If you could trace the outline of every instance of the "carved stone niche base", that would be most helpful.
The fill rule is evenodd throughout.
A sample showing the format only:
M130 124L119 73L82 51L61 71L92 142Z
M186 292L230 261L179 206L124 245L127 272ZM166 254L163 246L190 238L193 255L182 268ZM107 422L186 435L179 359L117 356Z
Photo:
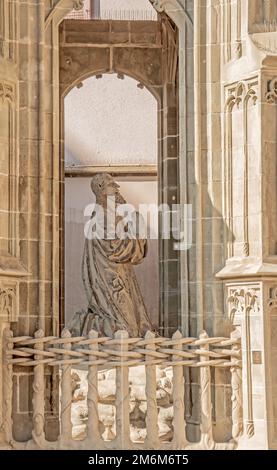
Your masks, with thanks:
M3 259L0 259L0 348L2 348L2 331L4 327L10 326L12 322L17 322L19 317L19 287L20 279L25 278L28 274L17 261L12 261L9 266L5 266L3 269Z
M9 323L18 321L19 311L19 284L21 279L26 279L30 274L22 265L19 259L15 257L11 256L0 256L0 322L3 323L4 322Z
M8 278L6 279L0 279L0 322L15 322L18 320L19 308L19 280L13 280Z
M225 281L225 288L228 316L233 325L241 329L242 347L243 408L243 435L239 441L239 449L277 449L277 376L275 372L277 359L277 277L273 276L269 277L241 279L236 279Z
M10 328L12 322L17 322L19 317L19 287L20 279L24 278L29 275L21 265L18 260L12 257L6 258L1 257L0 260L0 363L2 364L3 345L2 344L3 333L6 327ZM3 420L3 399L2 395L3 391L3 369L0 373L0 449L4 440L3 433L2 418Z
M2 365L3 344L2 343L3 333L5 328L10 326L11 322L15 322L18 320L19 310L19 280L14 279L7 277L6 278L0 277L0 361ZM3 388L3 381L2 370L0 373L0 447L4 440L2 425L3 410L2 406L3 400L2 394Z

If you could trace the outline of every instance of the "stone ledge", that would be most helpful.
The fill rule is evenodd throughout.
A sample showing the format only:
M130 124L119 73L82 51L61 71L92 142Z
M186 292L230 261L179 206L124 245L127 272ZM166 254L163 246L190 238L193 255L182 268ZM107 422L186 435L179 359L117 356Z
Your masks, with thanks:
M276 258L276 262L262 262L258 260L251 258L239 259L235 259L228 261L223 269L217 273L215 277L222 280L235 279L255 278L268 277L277 277L277 256Z
M18 258L11 256L0 255L0 277L10 277L19 278L29 276L32 274L26 270L22 264L19 258Z
M5 256L0 256L0 277L12 277L17 278L26 277L31 275L23 266L18 258Z

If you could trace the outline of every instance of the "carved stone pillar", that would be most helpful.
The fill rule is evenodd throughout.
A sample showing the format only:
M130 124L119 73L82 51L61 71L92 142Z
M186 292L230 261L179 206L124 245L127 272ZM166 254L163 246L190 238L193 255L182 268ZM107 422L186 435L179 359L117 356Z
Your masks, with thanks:
M276 332L276 314L277 258L276 253L277 229L276 190L277 186L276 171L276 129L277 115L276 82L274 73L270 68L265 67L258 72L244 70L244 79L225 86L224 138L223 161L224 179L223 184L224 192L225 250L226 265L217 276L225 281L225 296L229 318L232 324L241 327L243 359L243 410L244 432L238 444L243 449L271 449L277 447L277 421L275 400L277 380L275 372L275 348L277 347ZM253 48L252 53L256 53L257 63L259 58L259 52ZM265 65L267 60L264 55Z
M242 341L242 371L243 393L243 436L239 440L239 449L261 449L274 448L276 444L276 431L277 427L276 402L277 377L275 371L277 355L277 284L275 279L267 279L261 280L257 278L256 280L239 280L225 283L228 315L233 325L241 329Z
M2 367L3 361L3 338L4 330L12 324L10 323L18 320L19 302L19 284L17 280L5 278L4 280L0 275L0 363ZM3 371L0 367L0 445L4 440L3 417Z
M274 412L274 399L276 379L274 373L274 350L276 342L273 333L275 326L274 287L277 283L277 195L276 160L277 92L276 79L277 75L276 44L276 9L274 1L257 1L233 2L222 0L221 5L222 16L221 31L224 41L222 50L221 71L222 100L221 111L222 147L222 212L224 224L224 249L225 266L216 276L225 282L225 299L229 318L232 324L241 328L243 352L243 409L244 431L243 436L239 441L240 448L255 449L276 448L277 427ZM240 28L240 54L233 54L232 43ZM239 15L234 16L237 29L230 30L230 20L234 24L231 10L236 4Z

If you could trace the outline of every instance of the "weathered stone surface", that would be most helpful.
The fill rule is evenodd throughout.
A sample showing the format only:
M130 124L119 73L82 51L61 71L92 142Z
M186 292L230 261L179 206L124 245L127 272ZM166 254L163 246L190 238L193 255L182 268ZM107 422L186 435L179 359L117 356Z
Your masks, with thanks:
M246 340L243 359L245 432L249 435L241 444L247 448L276 448L277 422L275 396L275 343L270 331L275 328L276 304L276 140L276 81L277 71L275 35L276 31L276 4L274 0L265 1L201 2L199 9L194 1L156 1L156 6L168 14L178 27L179 43L178 58L179 68L177 81L174 60L161 59L161 43L171 37L157 34L155 45L152 25L137 26L129 38L133 46L133 56L120 44L114 56L119 72L131 73L130 66L138 77L152 87L153 94L158 89L162 113L160 122L164 132L160 139L168 140L161 149L161 160L179 158L174 184L165 182L162 167L160 201L170 201L171 196L180 197L182 203L189 201L193 204L194 230L193 246L189 253L182 253L176 269L180 271L182 294L171 301L173 293L162 287L162 300L166 307L161 313L163 320L162 330L166 335L177 321L189 334L197 334L205 327L217 334L227 331L231 324L239 322ZM113 43L127 40L125 24L119 23L110 31L110 21L96 23L83 22L84 51L77 47L72 58L59 50L58 25L72 8L73 1L60 1L58 10L47 1L43 10L41 2L30 1L12 2L14 9L0 10L4 22L0 22L0 134L0 211L1 215L0 278L29 284L16 292L20 320L12 325L17 334L33 333L36 323L55 335L63 322L61 312L63 295L62 264L62 196L62 152L60 148L59 91L66 92L81 75L111 71L109 47L88 54L87 35L94 34L94 40L103 41L103 34ZM170 116L170 127L166 119L166 109L174 108L172 93L162 93L166 67L170 83L178 82L179 110L178 128L179 144L170 149L176 116ZM19 439L30 437L30 417L19 415L17 408L14 412L15 436ZM196 438L198 414L195 400L191 405L191 428ZM258 315L254 304L248 305L250 285L255 287L259 304ZM191 395L197 397L197 378L192 375ZM241 301L249 307L250 318L242 316ZM0 331L7 324L7 313L1 317ZM134 408L133 413L141 418L146 410ZM61 52L61 71L64 78L59 83L59 52ZM151 47L145 52L143 43L147 40ZM231 308L235 290L237 304ZM260 363L251 363L253 358L262 358ZM222 279L226 281L224 300ZM76 31L72 31L70 38L75 40ZM168 43L168 51L174 44L174 40Z
M86 314L76 312L68 329L74 332L74 336L87 335L92 329L111 338L116 330L126 330L132 337L143 336L146 332L154 329L147 311L133 267L142 263L147 254L147 240L139 238L137 223L139 219L139 214L135 212L133 223L125 224L123 217L117 216L115 220L114 235L107 240L105 233L108 233L109 227L106 221L111 212L116 215L113 211L108 209L108 198L113 196L116 211L120 204L127 204L119 190L120 188L111 175L99 173L91 178L91 190L98 206L105 215L104 234L100 233L99 225L91 226L85 241L82 262L82 273L83 285L86 295L88 304ZM130 239L124 238L128 229ZM121 223L122 228L119 234L117 230ZM98 237L92 236L95 230ZM100 218L100 212L95 216Z

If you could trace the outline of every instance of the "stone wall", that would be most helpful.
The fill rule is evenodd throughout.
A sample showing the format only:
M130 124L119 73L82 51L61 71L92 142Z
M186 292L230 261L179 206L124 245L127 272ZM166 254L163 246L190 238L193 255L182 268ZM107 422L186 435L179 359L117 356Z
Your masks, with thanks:
M75 165L92 166L152 165L157 167L158 151L158 126L157 99L139 82L126 76L111 74L104 74L101 78L91 77L80 84L69 92L64 100L65 132L65 166Z
M49 125L49 112L44 114L43 93L44 74L47 68L43 58L44 50L43 42L44 28L44 2L21 2L4 0L0 2L1 19L0 36L0 108L2 137L1 142L1 189L6 195L1 201L1 213L5 219L1 218L1 230L6 230L1 237L0 270L0 293L1 297L0 324L1 331L8 324L12 324L15 334L32 334L39 326L49 332L56 330L54 299L55 284L52 276L53 264L53 234L55 230L55 212L52 196L55 192L55 181L52 164L52 134ZM21 370L14 377L15 392L14 397L14 418L15 434L18 438L30 434L30 401L27 394L31 384L28 374ZM55 405L51 388L55 387L55 376L48 382L48 411L51 417L47 425L49 429L55 421Z
M170 254L162 272L163 286L172 286L162 291L162 307L166 306L168 315L163 317L163 331L168 331L172 322L191 335L205 327L212 334L224 333L235 321L240 325L245 343L243 359L246 374L244 400L246 442L248 447L276 447L276 418L274 395L276 380L274 372L275 341L271 334L275 321L276 253L276 87L277 66L275 2L262 0L197 0L193 1L158 0L153 2L160 13L165 11L178 28L178 80L170 78L162 108L165 112L160 121L164 134L159 143L164 166L160 175L161 195L193 204L193 238L195 242L189 253L183 252L177 261L171 247L164 247ZM62 172L64 163L60 143L59 25L73 6L81 6L82 1L64 0L42 0L32 1L0 0L0 113L1 117L0 152L1 197L0 208L1 227L0 232L0 330L11 323L16 334L33 334L38 327L43 328L46 334L57 333L60 326L60 301L63 291L63 236ZM16 389L13 412L16 438L28 436L31 404L27 400L30 379L25 371L19 370L15 377ZM56 378L55 373L47 379L49 418L47 422L48 433L57 421ZM130 66L130 57L126 51L117 51L123 73ZM214 411L214 418L219 424L224 422L224 407ZM65 78L71 65L61 53L61 65ZM85 52L72 65L87 65ZM176 100L170 101L173 92L178 93L178 116L176 112ZM168 70L176 71L174 60L167 63ZM153 82L164 92L165 82ZM106 61L100 71L105 71L111 65ZM147 68L146 78L151 81L151 69ZM157 46L154 63L161 52ZM198 414L192 405L192 418ZM66 77L63 90L70 85ZM142 38L140 30L135 45ZM158 63L156 76L160 79ZM92 71L88 65L86 74Z

